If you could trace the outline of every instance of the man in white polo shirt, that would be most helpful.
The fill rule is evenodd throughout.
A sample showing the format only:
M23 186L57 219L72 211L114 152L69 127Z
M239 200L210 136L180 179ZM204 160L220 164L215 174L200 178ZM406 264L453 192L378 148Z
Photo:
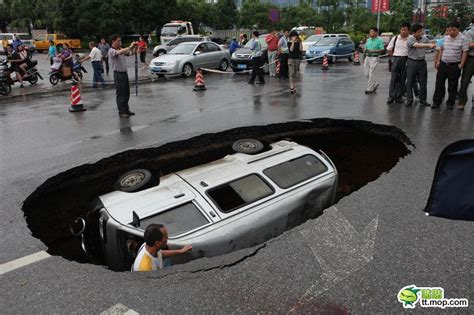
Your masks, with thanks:
M103 79L102 74L102 54L100 50L96 47L96 43L92 41L88 43L91 50L90 54L86 57L84 58L80 61L81 63L90 59L92 64L93 70L93 88L97 88L99 83L101 83L103 88L107 87L106 86L105 80Z
M442 100L445 94L445 86L446 78L448 81L448 91L449 95L446 104L448 109L452 110L456 100L458 81L467 58L467 53L469 49L469 43L461 33L460 35L460 26L458 22L454 21L449 24L448 23L449 35L444 37L444 42L435 65L437 69L435 92L433 98L433 103L432 108L439 108Z
M390 104L394 102L400 103L404 102L402 97L405 93L406 87L406 67L408 52L407 42L410 29L410 23L405 22L401 24L400 30L400 34L392 38L387 47L388 53L392 61L391 72L391 78L389 90L389 97L386 104Z

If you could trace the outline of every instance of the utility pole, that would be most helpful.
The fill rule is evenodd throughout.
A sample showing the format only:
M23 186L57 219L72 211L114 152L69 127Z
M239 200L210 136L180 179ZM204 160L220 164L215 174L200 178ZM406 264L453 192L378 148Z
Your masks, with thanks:
M381 0L376 0L378 1L377 4L377 29L380 30L380 15L381 11L380 13L381 7Z

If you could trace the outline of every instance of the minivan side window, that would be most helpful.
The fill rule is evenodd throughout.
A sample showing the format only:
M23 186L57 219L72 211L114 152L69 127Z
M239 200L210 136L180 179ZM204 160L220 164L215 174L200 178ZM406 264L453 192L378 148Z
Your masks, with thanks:
M211 189L207 191L207 193L214 203L222 212L227 213L271 195L274 193L274 189L260 177L254 173Z
M166 226L170 237L176 236L203 226L209 223L205 216L201 212L191 201L166 211L140 220L140 226L145 230L147 226L153 223L158 223Z
M264 170L263 173L267 176L281 188L285 189L326 172L329 168L313 155L306 155L301 157L282 163Z

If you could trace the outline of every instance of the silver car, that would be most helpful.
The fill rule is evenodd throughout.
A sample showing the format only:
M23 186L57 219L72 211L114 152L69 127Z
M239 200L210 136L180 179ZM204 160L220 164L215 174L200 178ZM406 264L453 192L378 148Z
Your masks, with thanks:
M195 70L199 68L211 68L218 69L222 71L226 71L230 63L230 56L229 52L211 41L205 41L203 42L197 42L181 43L166 54L153 59L150 64L150 71L152 76L181 75L184 77L188 77L192 75Z
M184 36L179 36L165 44L155 46L153 50L153 56L155 57L160 56L167 53L178 45L185 42L210 41L209 40L209 38L200 36L201 35L182 35Z
M88 215L88 227L82 226L77 234L85 232L83 238L83 247L92 260L107 265L114 270L129 270L143 239L144 230L150 223L163 223L169 231L168 247L172 249L188 244L193 246L193 251L173 258L173 263L180 263L202 257L211 257L262 243L307 220L315 217L334 203L338 178L337 170L332 162L322 151L316 152L309 148L290 141L280 141L269 145L268 150L263 151L264 145L257 141L243 139L233 144L236 153L210 163L172 173L161 178L158 185L148 170L134 170L124 174L116 181L116 191L100 196L94 209Z

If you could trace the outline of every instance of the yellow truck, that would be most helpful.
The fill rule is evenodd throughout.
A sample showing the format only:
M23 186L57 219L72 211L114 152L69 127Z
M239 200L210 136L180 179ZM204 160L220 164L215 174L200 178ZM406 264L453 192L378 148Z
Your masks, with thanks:
M41 53L43 51L47 51L49 48L49 42L52 40L59 50L66 42L71 49L78 49L82 48L80 39L68 39L65 35L59 34L45 34L37 37L34 42L37 51Z

